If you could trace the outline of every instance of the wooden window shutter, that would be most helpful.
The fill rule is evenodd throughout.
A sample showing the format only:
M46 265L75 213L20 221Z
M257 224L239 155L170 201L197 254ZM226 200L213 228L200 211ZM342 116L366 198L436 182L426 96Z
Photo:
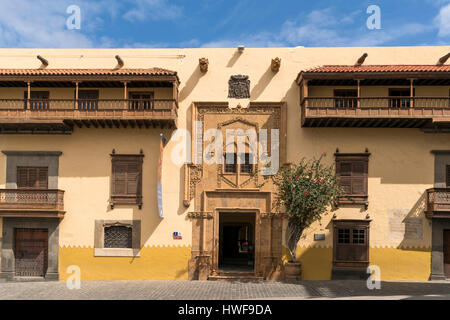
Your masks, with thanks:
M140 208L142 204L142 174L143 154L135 155L118 155L112 154L112 169L111 204L112 209L115 204L138 204Z
M28 172L27 168L20 168L19 166L17 173L17 184L18 188L29 188L28 183Z
M38 180L38 184L37 188L42 189L48 189L48 168L40 168L39 167L37 176Z
M44 167L17 167L17 184L18 188L39 189L48 189L48 168Z
M140 177L139 171L139 167L137 163L129 163L127 169L127 194L139 194L138 190L139 182L139 175Z
M368 158L370 154L336 154L336 176L339 178L340 184L344 194L340 197L339 203L358 204L363 204L367 207L368 191Z
M126 193L126 182L127 176L126 178L127 167L126 163L123 163L119 161L117 161L113 163L113 193L116 194L120 194L122 195Z

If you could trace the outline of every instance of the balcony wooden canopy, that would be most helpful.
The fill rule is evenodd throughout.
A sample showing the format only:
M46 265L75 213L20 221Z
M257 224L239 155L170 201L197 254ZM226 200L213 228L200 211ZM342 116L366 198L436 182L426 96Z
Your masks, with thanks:
M345 85L354 86L359 80L361 85L408 85L410 79L415 79L415 85L450 85L450 65L444 65L363 65L359 66L351 65L326 65L300 72L296 80L299 85L305 80L307 81L309 86L321 85Z

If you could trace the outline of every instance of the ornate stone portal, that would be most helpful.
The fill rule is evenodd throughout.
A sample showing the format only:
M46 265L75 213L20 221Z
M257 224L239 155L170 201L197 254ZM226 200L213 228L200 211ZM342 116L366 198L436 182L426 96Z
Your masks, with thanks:
M211 276L220 274L219 263L219 246L221 242L219 228L221 214L230 213L241 215L251 214L255 221L254 232L254 275L266 279L279 279L283 276L281 271L282 239L282 222L280 213L273 205L275 196L272 183L269 178L266 184L261 184L264 180L258 169L258 162L254 164L252 173L240 170L233 173L225 172L223 163L205 163L186 165L185 184L185 206L194 200L194 211L187 214L192 223L192 255L189 265L189 280L206 280ZM261 129L266 129L269 138L267 151L271 153L271 145L276 141L270 141L272 129L279 129L279 165L285 163L286 127L286 105L282 103L253 103L247 108L229 108L227 103L194 103L192 118L192 124L196 121L203 121L202 132L196 132L203 136L208 129L216 129L223 133L223 146L226 151L226 130L230 129L247 131L253 128L257 133L258 142ZM202 139L202 153L207 151L212 139L206 142ZM259 154L259 150L254 150L246 143L246 152ZM192 147L194 151L199 139L194 137L192 141Z

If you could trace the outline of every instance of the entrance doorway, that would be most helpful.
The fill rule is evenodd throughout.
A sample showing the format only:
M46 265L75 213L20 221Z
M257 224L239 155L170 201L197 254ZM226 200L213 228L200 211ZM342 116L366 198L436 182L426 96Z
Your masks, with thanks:
M234 272L254 272L254 258L255 254L254 250L255 246L255 213L238 213L224 212L219 214L219 271Z
M15 244L14 248L15 266L15 276L24 277L44 277L47 271L48 259L48 229L39 229L17 228L15 231Z
M450 230L444 230L443 234L444 238L443 246L444 260L444 273L447 279L450 279Z

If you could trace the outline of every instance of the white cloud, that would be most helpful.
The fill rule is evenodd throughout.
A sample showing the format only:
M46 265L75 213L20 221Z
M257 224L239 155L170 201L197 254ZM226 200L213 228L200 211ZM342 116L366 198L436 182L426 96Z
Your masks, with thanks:
M355 11L343 16L337 13L331 8L327 8L322 10L315 10L311 12L304 18L300 18L296 20L288 20L284 22L280 28L279 32L263 32L258 34L248 35L241 35L235 40L223 39L206 43L202 46L211 47L234 47L239 44L241 44L251 47L296 46L300 45L315 46L372 46L383 45L405 37L417 35L432 31L436 28L431 25L427 25L416 23L408 23L384 30L367 30L365 24L356 29L354 24L358 14L364 14L363 11Z
M182 16L182 8L178 6L169 4L166 0L136 0L132 1L126 1L133 4L133 7L129 10L122 16L129 21L160 20L173 20L178 18Z
M435 23L436 23L439 29L439 31L438 35L441 37L445 37L450 35L450 4L447 4L447 5L441 8L439 13L435 19Z
M80 1L76 2L81 8L81 30L68 30L66 24L66 20L71 15L66 13L66 8L75 1L63 0L40 0L39 2L30 0L18 0L12 1L4 0L0 0L0 47L53 47L57 48L66 47L92 47L95 45L104 45L108 43L107 38L100 38L96 44L84 31L88 31L87 24L83 23L89 19L91 27L96 24L102 23L99 17L96 18L96 14L105 7L107 1L100 1L95 3Z
M167 0L101 0L97 1L83 0L0 0L0 47L41 47L64 48L89 47L104 47L121 46L121 39L114 39L96 34L97 30L105 24L104 19L110 18L114 19L126 11L123 17L130 21L148 19L152 20L173 19L181 15L181 8L167 4ZM66 21L70 14L66 13L67 6L77 4L81 9L81 30L67 30Z

